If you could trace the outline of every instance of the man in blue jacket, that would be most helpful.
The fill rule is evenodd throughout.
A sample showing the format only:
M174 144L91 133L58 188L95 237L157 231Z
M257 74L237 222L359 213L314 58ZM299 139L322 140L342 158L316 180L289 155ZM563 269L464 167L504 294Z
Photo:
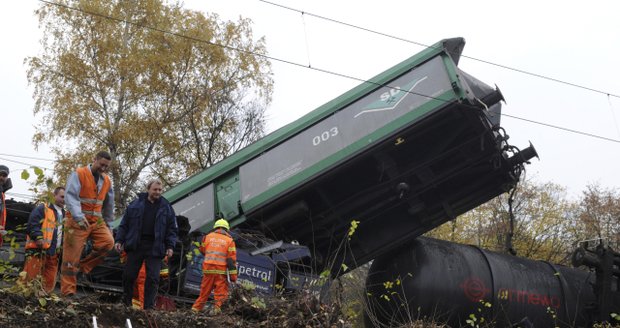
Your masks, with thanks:
M142 193L128 205L117 231L115 247L119 254L124 249L127 254L127 260L123 276L123 301L126 306L132 306L133 288L143 261L146 267L146 279L144 289L144 310L153 309L157 292L161 264L164 256L171 257L176 243L178 229L174 211L169 202L162 195L162 183L158 180L151 180L147 185L147 193Z

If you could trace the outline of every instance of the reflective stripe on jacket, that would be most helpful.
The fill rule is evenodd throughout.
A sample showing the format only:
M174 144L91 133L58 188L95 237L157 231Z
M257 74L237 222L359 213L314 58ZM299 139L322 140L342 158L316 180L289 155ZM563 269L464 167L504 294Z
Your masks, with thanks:
M229 268L228 272L232 275L237 275L236 264L236 247L233 238L223 229L217 229L204 237L200 249L204 256L202 269L204 274L226 274L228 258L232 259L235 268Z
M33 249L38 248L36 244L36 240L43 240L43 245L42 249L49 249L55 238L55 230L57 227L56 211L48 206L40 205L45 208L42 216L40 212L42 210L38 208L34 210L29 219L27 241L25 247L27 249Z
M103 217L102 210L104 201L108 192L111 187L111 182L109 178L106 174L101 174L100 178L104 179L101 189L97 193L97 184L94 179L94 177L89 167L87 166L75 169L80 182L81 187L79 195L80 200L81 210L85 217L91 223L101 220ZM73 217L69 211L67 215L68 218Z

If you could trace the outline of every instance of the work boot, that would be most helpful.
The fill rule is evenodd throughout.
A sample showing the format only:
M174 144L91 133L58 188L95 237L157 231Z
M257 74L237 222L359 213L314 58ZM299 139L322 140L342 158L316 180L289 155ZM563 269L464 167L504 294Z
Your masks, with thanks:
M221 314L222 311L221 310L219 307L215 307L213 308L209 311L209 315L213 316Z
M62 299L66 302L70 303L77 302L79 298L79 296L73 293L65 295L62 295Z

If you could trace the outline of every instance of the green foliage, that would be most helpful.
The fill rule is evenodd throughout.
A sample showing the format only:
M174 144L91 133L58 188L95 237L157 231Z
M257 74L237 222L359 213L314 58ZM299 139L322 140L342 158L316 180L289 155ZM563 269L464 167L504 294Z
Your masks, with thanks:
M253 291L256 289L256 285L250 281L246 280L240 280L240 284L241 286L244 290Z
M350 227L348 233L348 239L349 241L355 232L360 222L361 221L353 220L352 220L350 224Z
M260 309L265 309L266 307L265 301L262 298L255 296L251 298L251 306Z
M14 232L15 231L7 230L6 234L2 237L5 244L9 244L8 251L9 255L7 260L0 260L0 276L3 281L13 281L16 279L13 278L20 269L14 266L11 261L15 259L16 255L16 250L21 247L17 241Z
M36 166L32 166L32 167L22 170L20 177L24 180L29 181L31 186L29 190L35 194L37 201L42 202L50 202L54 199L53 195L53 191L56 185L54 183L53 179L46 176L44 170ZM34 175L34 180L33 177L29 170L31 170Z
M477 309L477 313L473 313L469 314L468 319L466 319L466 324L471 327L475 327L477 328L481 327L494 326L493 323L485 318L485 314L489 315L486 310L492 309L492 305L489 301L481 300L479 302L479 306Z
M324 284L330 279L331 275L331 271L330 269L326 269L320 273L319 278L319 284Z

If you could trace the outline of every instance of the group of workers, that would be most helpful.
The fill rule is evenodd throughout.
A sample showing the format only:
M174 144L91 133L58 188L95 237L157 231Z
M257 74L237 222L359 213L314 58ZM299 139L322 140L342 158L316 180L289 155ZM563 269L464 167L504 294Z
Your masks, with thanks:
M20 283L29 283L40 275L42 289L50 294L55 286L60 256L60 275L61 295L66 298L76 297L78 275L89 275L92 270L101 263L112 248L123 255L125 265L122 277L123 285L123 302L126 306L140 307L146 310L154 308L160 277L167 273L167 267L161 265L173 256L178 230L175 213L171 205L162 195L163 184L157 179L147 182L147 191L141 194L127 206L114 238L110 224L114 219L114 188L106 172L111 165L112 157L108 152L102 151L95 155L92 165L77 168L70 176L65 187L56 187L53 192L53 202L39 205L31 213L26 227L27 239L25 247L26 258L23 271L20 275ZM200 294L192 307L193 311L202 311L212 291L214 292L214 311L218 312L228 295L230 282L235 282L237 277L235 243L229 232L230 226L224 218L215 222L212 232L204 236L199 250L205 255L202 267L203 273ZM4 232L6 219L5 192L10 187L9 168L0 164L0 232ZM81 256L88 239L93 247L86 256Z

